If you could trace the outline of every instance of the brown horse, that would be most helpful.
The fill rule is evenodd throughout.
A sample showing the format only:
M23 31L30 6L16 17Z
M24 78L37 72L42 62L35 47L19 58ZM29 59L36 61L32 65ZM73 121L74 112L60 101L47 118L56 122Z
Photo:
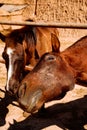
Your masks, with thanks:
M7 77L6 90L14 94L16 93L17 87L19 83L22 79L24 74L25 65L29 65L29 64L34 67L37 61L41 56L43 54L46 52L48 52L52 51L52 48L54 48L58 50L59 52L59 46L60 44L58 38L56 42L52 42L54 41L51 39L56 39L51 37L58 37L59 34L57 29L53 28L34 27L30 26L26 26L20 29L13 30L12 32L5 36L4 35L0 33L0 36L1 40L5 42L5 47L2 55L5 60L5 62L7 70Z
M56 53L57 52L51 53L47 53L43 55L35 67L22 81L19 87L18 92L18 100L20 104L21 107L26 111L31 113L35 111L40 109L43 105L45 103L48 101L50 101L56 99L62 95L63 95L68 91L72 89L75 83L75 82L80 81L87 83L87 35L76 42L71 46L63 51L64 52Z
M43 108L44 103L45 103L52 100L64 97L67 91L72 90L74 86L74 78L72 72L69 68L69 67L65 61L63 60L61 56L56 53L50 52L52 53L45 53L41 58L33 70L27 75L25 77L22 81L19 87L18 92L18 101L20 105L23 110L28 112L31 113L35 112L35 111Z

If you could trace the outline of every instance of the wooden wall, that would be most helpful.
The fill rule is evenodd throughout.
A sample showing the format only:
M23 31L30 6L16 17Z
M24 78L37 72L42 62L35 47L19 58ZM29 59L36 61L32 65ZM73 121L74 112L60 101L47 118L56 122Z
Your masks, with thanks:
M87 0L16 0L0 0L1 7L0 8L0 20L4 20L17 21L24 21L28 19L34 19L36 21L53 22L53 21L57 22L66 23L87 23ZM65 30L60 29L60 34L64 36L64 35L71 36L71 35L76 36L79 32L81 37L81 35L87 35L87 30L71 30L63 29ZM0 26L0 31L5 30L19 28L19 26L1 25ZM1 5L4 4L3 6ZM4 7L5 6L7 7Z

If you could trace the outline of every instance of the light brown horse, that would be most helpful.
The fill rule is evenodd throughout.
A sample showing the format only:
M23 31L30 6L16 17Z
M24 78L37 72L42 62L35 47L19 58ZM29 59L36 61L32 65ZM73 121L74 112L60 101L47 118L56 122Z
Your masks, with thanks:
M24 75L25 67L25 65L29 65L29 64L34 67L37 61L41 56L43 54L46 52L49 52L53 50L52 48L54 48L59 51L59 46L60 44L58 38L57 39L58 40L53 42L52 38L53 39L55 39L57 38L54 37L58 37L59 33L57 29L55 28L50 28L38 27L26 26L20 29L13 30L12 32L5 36L4 35L0 33L0 37L5 43L5 47L2 55L5 60L5 62L7 70L7 77L6 90L12 93L13 94L15 94L19 83L22 79Z
M87 36L85 36L80 39L71 46L66 49L62 52L58 53L56 51L53 53L54 52L44 54L39 61L33 70L24 78L19 86L18 93L18 100L20 104L21 107L26 111L32 113L35 111L40 109L43 105L45 103L48 101L50 101L58 98L62 95L66 94L66 92L72 89L77 81L83 82L87 84Z

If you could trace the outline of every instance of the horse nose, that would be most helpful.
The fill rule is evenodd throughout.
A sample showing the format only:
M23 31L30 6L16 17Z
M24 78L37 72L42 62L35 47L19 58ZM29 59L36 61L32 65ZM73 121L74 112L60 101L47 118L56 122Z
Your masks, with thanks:
M17 92L17 86L18 88L17 84L13 84L15 85L10 86L8 92L12 95L16 94Z
M10 87L9 92L12 96L14 94L14 90L11 88Z
M12 95L17 93L17 86L13 86L15 87L9 89L9 91Z
M14 94L14 90L10 87L8 90L6 85L5 88L5 89L8 94L13 95Z

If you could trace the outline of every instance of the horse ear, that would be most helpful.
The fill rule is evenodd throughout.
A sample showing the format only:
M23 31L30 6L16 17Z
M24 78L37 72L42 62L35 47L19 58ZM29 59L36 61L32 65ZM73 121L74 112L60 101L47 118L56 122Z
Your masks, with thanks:
M60 52L60 42L58 38L55 34L51 33L51 40L52 48L52 52L58 52L56 53Z
M1 33L0 34L0 38L4 43L5 41L6 36Z

